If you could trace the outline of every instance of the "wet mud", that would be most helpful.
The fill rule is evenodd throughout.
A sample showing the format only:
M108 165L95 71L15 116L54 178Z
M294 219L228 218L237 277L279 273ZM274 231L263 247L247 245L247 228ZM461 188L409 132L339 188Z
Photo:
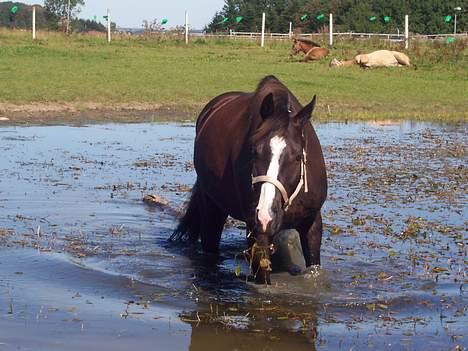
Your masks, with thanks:
M274 274L272 286L256 286L245 281L249 269L241 253L246 247L243 223L227 222L219 256L206 256L197 248L167 243L195 178L191 160L194 132L194 125L152 123L67 126L0 127L0 346L7 350L20 348L41 349L101 349L128 349L128 345L145 348L149 345L175 349L204 350L218 344L220 349L305 350L393 350L462 349L467 346L467 217L467 134L465 124L448 125L403 122L390 124L356 123L349 124L329 123L315 125L322 143L329 176L329 196L324 209L324 237L322 245L322 268L311 268L304 276L295 277L282 273ZM124 341L120 344L111 341L116 337Z

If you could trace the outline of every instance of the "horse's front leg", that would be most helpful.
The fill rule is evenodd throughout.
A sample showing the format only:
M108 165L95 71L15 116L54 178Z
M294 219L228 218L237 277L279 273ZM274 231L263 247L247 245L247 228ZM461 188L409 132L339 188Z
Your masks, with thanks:
M228 214L217 206L208 196L204 195L199 197L199 206L201 226L200 231L201 243L203 250L207 253L214 253L218 252L221 236Z
M320 211L319 211L311 225L310 224L306 225L302 228L299 228L300 238L306 264L307 267L314 265L320 265L320 253L322 236L323 230L322 223L322 219Z

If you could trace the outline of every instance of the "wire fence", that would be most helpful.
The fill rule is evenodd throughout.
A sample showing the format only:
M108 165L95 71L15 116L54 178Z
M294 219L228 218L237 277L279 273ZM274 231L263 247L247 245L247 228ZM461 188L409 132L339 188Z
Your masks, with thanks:
M371 33L349 32L333 32L333 37L337 39L378 39L397 42L405 42L405 37L403 33ZM220 33L199 33L197 36L209 38L218 38L233 39L260 40L262 33L260 32L244 32L230 31L232 32ZM265 38L272 40L288 40L294 38L325 39L329 37L329 33L303 33L299 34L289 33L265 33ZM451 33L443 34L444 33L427 35L417 34L409 34L409 40L444 40L450 37L468 39L468 32L465 33L459 33L455 34Z
M270 33L266 32L266 18L265 11L262 15L262 32L239 32L231 30L226 33L217 33L213 34L203 33L195 33L190 30L188 11L185 11L185 25L178 30L183 31L185 42L188 45L190 37L221 38L256 40L260 40L262 48L266 39L273 40L289 40L295 37L315 39L315 38L328 39L329 45L332 46L335 39L370 39L375 38L388 41L401 42L405 42L405 48L408 50L409 40L447 40L447 42L452 42L457 38L463 38L464 40L468 38L468 33L456 33L456 25L453 34L432 34L428 35L414 34L409 34L409 16L405 14L405 26L404 33L374 33L334 32L333 27L333 13L329 14L328 34L324 32L320 33L294 34L292 28L292 22L289 23L289 33ZM107 23L107 40L110 44L113 33L110 10L111 9L107 9L107 16L105 16ZM32 39L36 40L36 6L32 6ZM120 34L131 35L137 34L130 31L116 31Z

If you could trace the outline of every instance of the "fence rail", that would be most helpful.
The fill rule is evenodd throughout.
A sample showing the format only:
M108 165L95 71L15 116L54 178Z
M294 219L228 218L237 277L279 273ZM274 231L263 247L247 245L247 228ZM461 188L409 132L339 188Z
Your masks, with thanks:
M369 39L374 38L395 41L404 41L405 39L404 33L371 33L349 32L335 32L332 37L341 38L352 38ZM212 33L200 34L204 37L217 38L246 39L260 39L262 34L259 32L240 32L232 31L227 33L211 34ZM303 33L299 34L287 33L265 33L265 39L286 40L293 37L298 38L314 38L321 37L326 38L329 33ZM468 38L468 32L464 33L450 34L443 34L445 33L427 35L417 34L410 34L408 39L444 39L448 37L464 38Z

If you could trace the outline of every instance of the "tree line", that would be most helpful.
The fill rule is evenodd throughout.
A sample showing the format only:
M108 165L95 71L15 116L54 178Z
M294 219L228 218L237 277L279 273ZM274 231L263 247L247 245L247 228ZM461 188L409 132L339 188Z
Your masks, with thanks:
M68 0L44 0L44 6L35 5L36 9L36 28L40 29L57 30L65 31L68 12ZM23 29L31 29L32 25L32 6L19 2L6 1L0 3L0 27L16 28ZM84 6L84 0L70 0L70 30L78 32L96 31L105 32L107 27L93 19L79 19L76 17L79 12L80 6Z
M410 15L410 32L422 34L453 33L454 27L454 16L457 12L457 32L465 32L468 0L322 0L225 0L223 8L214 15L211 21L204 29L208 32L225 32L231 29L237 31L250 31L259 32L261 28L261 14L265 11L267 19L267 31L286 33L289 29L289 22L293 23L294 31L301 33L328 31L328 14L333 13L335 31L343 31L385 33L400 31L404 31L404 15ZM454 10L458 6L462 7L461 11Z

